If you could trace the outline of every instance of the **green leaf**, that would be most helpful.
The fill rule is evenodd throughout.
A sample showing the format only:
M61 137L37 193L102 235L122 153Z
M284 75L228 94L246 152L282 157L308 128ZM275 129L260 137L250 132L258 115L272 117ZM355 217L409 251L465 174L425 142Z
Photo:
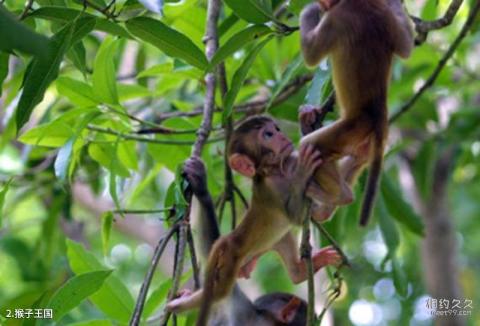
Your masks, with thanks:
M114 144L104 143L93 143L88 146L88 153L92 159L96 161L111 172L111 167L112 158L117 158L117 153ZM116 165L114 174L123 177L129 177L130 175L129 171L119 162Z
M126 286L115 275L111 275L105 282L99 291L92 295L91 300L100 310L110 317L127 324L133 311L134 301ZM80 274L93 271L107 269L98 260L81 245L70 240L67 240L67 255L71 268L77 275Z
M2 96L3 88L3 83L5 79L8 75L9 67L9 54L7 53L0 52L0 97Z
M312 2L311 0L291 0L289 3L289 11L290 11L296 15L299 16L304 7Z
M137 84L117 84L117 88L119 92L119 97L120 101L125 101L137 98L143 98L147 97L152 96L152 95L148 88L142 86Z
M23 142L23 143L37 146L58 147L62 146L73 136L74 132L70 126L65 123L61 121L54 121L48 124L38 126L29 130L23 134L19 137L19 141Z
M42 101L44 94L51 82L55 80L58 74L59 68L65 52L69 47L75 24L72 22L52 37L51 44L52 49L44 60L34 59L31 63L30 68L25 74L23 91L17 108L16 115L17 130L20 130L23 125L27 122L35 106Z
M171 28L159 21L148 17L137 17L127 21L126 24L128 30L137 37L155 46L171 57L180 59L200 69L205 70L208 64L206 57L200 49L185 35Z
M399 233L394 221L390 217L386 208L384 200L382 196L379 196L376 207L376 212L378 217L380 229L383 239L387 246L390 257L394 257L396 251L398 247L400 242L399 237Z
M68 51L67 56L72 62L79 71L85 76L88 74L86 63L86 50L81 40L80 42L79 42L72 46L72 48Z
M329 70L325 70L320 67L318 67L315 72L313 80L309 88L308 89L307 94L305 98L305 104L309 104L319 106L322 104L323 98L322 93L323 95L323 90L330 79L331 75Z
M268 0L225 0L225 2L233 11L237 16L249 22L258 24L267 22L273 20L273 16L271 2Z
M285 71L282 75L282 78L275 86L270 97L270 99L266 107L267 111L271 106L273 102L287 84L292 78L292 77L296 75L301 68L303 68L303 55L298 55L295 59L290 62Z
M57 155L54 166L55 172L56 177L62 181L66 181L70 177L73 170L72 164L72 160L74 156L74 145L77 141L80 136L83 129L94 119L101 113L95 109L84 116L78 124L75 130L74 136L61 148Z
M174 67L172 62L168 62L166 63L158 64L144 70L137 75L137 78L150 77L155 77L162 74L170 73L173 71Z
M65 96L74 104L87 107L90 106L97 106L101 102L97 99L91 86L83 82L66 77L59 77L56 81L56 85L57 89L60 94Z
M43 58L47 56L49 48L48 47L48 39L44 36L33 31L20 21L4 8L2 4L0 4L0 51L10 51L17 50L36 55Z
M146 301L144 310L143 315L144 317L148 317L152 315L155 311L158 306L165 300L168 294L168 292L172 285L172 281L173 280L169 279L164 282L150 294Z
M44 19L62 23L66 23L70 22L77 17L82 16L90 17L95 18L96 23L95 25L95 29L109 33L109 34L128 38L132 38L132 36L122 27L116 23L106 19L97 17L93 15L82 12L84 11L68 8L63 7L45 6L47 7L42 7L32 12L29 16L32 17Z
M272 36L270 36L255 46L249 53L241 65L236 71L233 77L231 86L224 99L224 104L223 121L225 122L232 113L233 106L236 98L254 61L257 55L266 44L271 40Z
M54 165L55 174L58 179L64 181L67 179L68 172L71 160L73 145L76 139L75 137L67 141L65 145L61 147L57 155Z
M53 310L53 316L55 321L59 320L67 313L74 308L91 295L99 290L112 271L110 269L105 271L96 271L84 273L69 279L52 297L47 305L48 308Z
M0 193L0 228L2 228L3 220L3 210L5 202L5 198L8 191L10 185L13 180L14 179L11 179L6 182L6 184L1 188Z
M383 196L386 207L390 215L396 219L400 223L407 227L411 231L417 235L424 236L424 226L420 218L413 210L410 205L406 203L400 191L394 185L389 177L385 173L381 179L381 183L380 187L382 196Z
M394 285L399 295L405 298L408 294L408 282L405 273L401 267L399 265L396 258L392 256L392 273Z
M101 219L102 221L102 244L104 256L107 256L108 252L108 245L110 237L111 230L113 223L114 217L112 212L108 211L103 214Z
M418 190L423 200L428 200L430 196L432 190L434 178L434 169L437 156L437 148L436 141L430 141L423 142L422 146L417 154L413 165L413 169L414 179Z
M118 96L116 84L116 73L114 56L115 58L118 43L111 37L106 37L102 43L95 59L93 75L92 76L92 81L95 97L103 102L111 104L118 104Z
M91 16L82 16L78 18L77 17L75 25L75 29L72 36L71 45L75 44L79 42L93 30L96 24L96 20L95 17Z
M271 29L264 25L252 25L232 36L224 45L220 47L211 60L206 71L210 71L214 67L223 61L228 57L251 42L258 39L263 36L269 34L273 32Z

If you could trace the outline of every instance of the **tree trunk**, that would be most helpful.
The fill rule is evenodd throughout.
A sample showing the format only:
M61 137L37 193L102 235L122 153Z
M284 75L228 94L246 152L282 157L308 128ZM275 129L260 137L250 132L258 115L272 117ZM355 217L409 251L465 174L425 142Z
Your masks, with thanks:
M453 152L451 148L442 153L435 165L433 182L431 194L429 200L423 200L417 195L414 201L417 208L421 213L425 226L425 237L422 243L422 261L424 272L424 277L427 290L430 296L434 299L447 299L452 305L452 299L462 299L462 292L460 288L458 276L457 242L455 235L455 230L449 210L447 190ZM442 326L450 326L465 325L466 321L462 316L438 316L435 321L435 325Z

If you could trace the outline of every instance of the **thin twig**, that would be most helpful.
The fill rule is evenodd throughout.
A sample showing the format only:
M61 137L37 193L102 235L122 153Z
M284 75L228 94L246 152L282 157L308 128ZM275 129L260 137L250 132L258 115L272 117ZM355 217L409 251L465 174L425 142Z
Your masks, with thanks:
M230 203L232 224L232 230L236 227L237 221L235 199L235 190L236 186L233 179L233 174L228 162L228 150L224 150L224 155L225 187L224 191L225 197L225 201L228 201ZM226 97L228 91L228 87L225 66L222 62L218 67L218 73L220 85L220 91L222 95L222 99ZM225 135L225 149L228 148L233 130L233 116L229 115L224 125Z
M19 18L19 20L21 20L25 19L28 15L28 14L32 9L32 5L33 7L34 0L28 0L26 5Z
M146 276L142 284L136 304L132 317L130 321L130 326L135 326L139 325L145 301L151 281L153 277L155 270L168 242L175 232L177 232L179 225L175 224L169 231L166 236L161 239L158 243L155 249L150 267L147 272Z
M245 208L247 209L249 206L248 202L246 198L239 188L235 184L234 189L235 191L240 198Z
M480 1L477 1L474 7L472 8L470 13L459 34L447 51L441 59L433 72L427 80L417 92L389 119L389 123L391 123L398 119L400 116L412 108L413 106L423 94L426 90L432 86L450 58L451 58L460 44L467 34L469 30L473 25L476 17L480 9Z
M200 157L204 145L210 133L211 129L212 119L215 108L215 99L216 79L215 72L210 72L205 77L206 90L204 106L203 107L203 117L201 125L197 133L197 139L192 150L192 156L196 156ZM205 46L205 52L207 60L211 60L218 48L217 24L220 12L221 2L218 0L208 0L206 30L204 38Z
M301 90L308 82L312 80L313 76L311 73L298 77L286 86L284 88L273 102L272 106L280 104L284 102ZM243 113L252 114L264 112L269 102L269 99L263 99L261 100L257 100L234 106L233 110L237 113ZM157 118L159 122L169 119L179 117L192 117L202 115L203 111L200 107L189 112L178 111L174 112L168 112L160 114L158 118ZM223 111L219 108L215 108L213 113L219 113Z
M172 207L168 207L170 208L159 209L145 210L125 209L116 209L111 211L112 213L117 214L130 214L143 215L163 213L170 212L175 209Z
M308 277L307 281L308 289L308 298L307 315L307 319L306 326L313 326L315 321L315 315L314 304L315 300L314 281L314 271L312 259L312 248L310 242L310 223L309 223L311 214L310 209L311 203L308 204L307 214L306 214L303 222L302 235L301 247L300 252L302 261L306 261L305 262L307 269L307 273Z
M134 141L151 143L160 144L171 145L192 146L196 142L185 140L165 140L161 139L151 138L140 136L133 134L125 134L110 128L106 128L92 125L88 125L87 128L89 130L103 133L117 136L125 140L129 140ZM216 139L211 139L206 141L206 143L210 143L215 142L222 140L220 137Z
M429 32L433 30L437 30L445 27L451 24L458 11L460 7L464 0L452 0L444 16L438 19L430 21L425 21L417 17L411 17L415 24L415 28L417 32L417 36L414 42L418 45L423 43L427 38Z
M159 126L158 127L141 129L136 132L138 134L143 134L141 135L148 134L156 134L169 135L190 134L194 134L196 133L198 129L173 129L165 127ZM218 128L215 130L219 130ZM213 127L212 130L214 129Z
M342 258L342 265L346 266L351 267L351 264L348 258L338 244L323 226L322 224L317 221L313 219L312 218L312 222L317 228L320 232L328 241L335 249L340 255Z
M186 236L188 224L183 221L179 225L179 233L177 245L177 251L175 256L176 260L175 268L172 283L167 300L167 301L171 301L177 294L180 285L181 277L183 273L185 255L185 251L187 240L187 236ZM160 320L160 325L166 326L170 316L171 316L171 312L164 310L164 314Z

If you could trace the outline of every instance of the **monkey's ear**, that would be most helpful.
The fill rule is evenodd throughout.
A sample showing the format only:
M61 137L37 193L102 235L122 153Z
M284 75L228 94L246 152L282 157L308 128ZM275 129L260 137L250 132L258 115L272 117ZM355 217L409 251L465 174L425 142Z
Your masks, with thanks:
M278 318L281 322L285 323L289 323L293 321L296 315L298 310L302 303L300 299L296 297L292 297L292 299L280 310Z
M242 154L234 153L229 158L229 164L232 169L241 174L250 178L251 178L255 175L256 171L255 166L252 160L247 156Z

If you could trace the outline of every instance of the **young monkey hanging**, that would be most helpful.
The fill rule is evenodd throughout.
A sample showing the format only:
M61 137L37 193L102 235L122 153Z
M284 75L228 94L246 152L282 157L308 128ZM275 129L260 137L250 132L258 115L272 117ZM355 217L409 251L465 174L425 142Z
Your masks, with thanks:
M253 267L257 258L266 251L273 249L279 253L286 266L292 281L296 283L306 280L307 274L305 262L300 259L296 240L290 229L295 225L300 225L306 213L305 193L312 174L321 164L320 153L310 145L301 146L298 157L291 155L294 148L290 140L282 134L272 119L265 117L254 117L246 121L235 130L228 148L230 167L253 180L251 204L242 221L232 232L216 241L209 256L206 268L204 287L191 295L173 300L166 306L170 311L179 312L197 307L202 304L197 325L206 325L209 310L212 303L224 298L230 294L239 273L247 276ZM327 247L314 254L312 259L315 271L326 265L338 265L342 258L333 248Z
M340 110L340 119L334 123L311 133L302 139L302 144L311 144L321 151L325 162L323 168L316 171L315 178L319 184L329 189L335 189L336 180L327 171L335 170L335 161L346 155L367 156L356 161L370 161L371 165L364 196L360 219L361 225L366 225L373 205L381 171L385 142L388 133L387 108L387 93L391 65L394 53L403 58L408 58L413 46L412 30L400 0L319 0L303 9L300 19L301 44L305 62L311 66L318 64L326 55L331 59L334 86ZM348 182L352 183L364 164L363 163L352 175ZM369 147L368 151L363 150L365 146Z
M222 304L217 306L208 319L208 326L305 326L307 305L305 301L294 295L286 293L272 293L261 296L253 302L245 295L238 285L234 285L232 292ZM199 258L203 266L206 261L214 243L220 236L219 228L216 219L213 201L207 189L207 177L204 164L199 157L192 157L185 162L183 170L186 179L193 194L190 215L195 246ZM184 295L189 294L184 291Z

